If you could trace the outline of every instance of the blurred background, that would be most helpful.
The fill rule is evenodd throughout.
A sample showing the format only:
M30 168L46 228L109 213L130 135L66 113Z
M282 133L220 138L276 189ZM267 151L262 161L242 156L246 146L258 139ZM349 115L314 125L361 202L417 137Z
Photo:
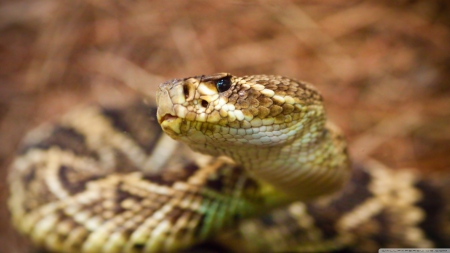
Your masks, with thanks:
M344 130L350 143L350 152L355 162L374 159L391 168L407 168L420 170L427 174L450 170L450 3L446 0L386 0L368 1L346 0L298 1L157 1L139 0L129 1L95 0L61 1L53 0L2 0L0 4L0 252L27 252L28 244L11 229L6 207L7 191L7 170L23 134L38 124L55 118L74 107L84 104L120 105L144 94L153 94L158 84L167 79L219 72L229 72L235 75L260 74L279 74L314 83L324 95L329 117Z

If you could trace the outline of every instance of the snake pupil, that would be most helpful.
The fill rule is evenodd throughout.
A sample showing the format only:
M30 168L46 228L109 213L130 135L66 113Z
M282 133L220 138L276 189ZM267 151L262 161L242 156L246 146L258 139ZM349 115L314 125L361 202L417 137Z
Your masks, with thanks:
M231 86L231 81L230 77L224 77L226 78L219 79L216 84L216 87L219 92L224 92L228 90Z

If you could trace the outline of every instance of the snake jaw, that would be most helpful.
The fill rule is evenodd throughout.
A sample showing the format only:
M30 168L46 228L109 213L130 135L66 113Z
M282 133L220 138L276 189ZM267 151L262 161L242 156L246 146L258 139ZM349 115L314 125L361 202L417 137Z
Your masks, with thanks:
M178 117L171 115L167 115L166 113L161 119L160 125L164 131L165 132L170 136L175 139L177 139L177 138L181 133L180 128L181 130L182 119Z
M168 121L169 122L177 119L179 117L170 114L166 114L164 115L158 120L160 124L164 122L164 121Z

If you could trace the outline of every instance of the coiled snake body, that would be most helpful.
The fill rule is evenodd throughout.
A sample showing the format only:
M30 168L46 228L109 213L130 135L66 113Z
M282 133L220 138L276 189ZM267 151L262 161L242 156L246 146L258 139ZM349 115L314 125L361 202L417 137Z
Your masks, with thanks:
M423 179L413 172L387 170L371 162L351 168L346 152L346 144L338 130L326 121L321 95L309 84L284 77L263 75L238 77L223 73L213 75L171 80L161 84L157 96L158 107L140 103L117 109L94 107L75 110L66 115L56 124L44 125L29 134L12 166L9 179L11 195L9 205L13 221L18 230L25 234L39 247L56 252L148 252L179 251L209 240L226 251L249 252L299 251L318 252L339 250L374 251L381 247L450 247L448 194L444 180Z

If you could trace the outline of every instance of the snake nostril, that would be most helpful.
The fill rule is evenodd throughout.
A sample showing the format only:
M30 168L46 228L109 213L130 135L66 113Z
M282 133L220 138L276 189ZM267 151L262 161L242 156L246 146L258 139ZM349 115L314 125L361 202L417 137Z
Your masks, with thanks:
M201 106L206 108L208 106L208 102L206 100L202 100L201 102Z
M189 89L187 85L183 85L183 92L185 96L186 100L189 96Z

